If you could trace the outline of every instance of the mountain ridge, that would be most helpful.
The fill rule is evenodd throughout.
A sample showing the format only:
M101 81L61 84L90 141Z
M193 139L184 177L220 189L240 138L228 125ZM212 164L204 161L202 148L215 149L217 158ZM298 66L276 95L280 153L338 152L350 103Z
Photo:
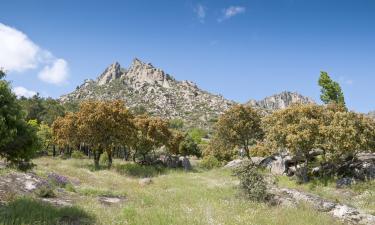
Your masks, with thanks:
M155 67L150 63L146 63L136 58L134 58L129 68L122 68L118 62L115 62L110 65L94 80L90 79L85 80L76 90L59 98L62 103L71 102L78 102L86 100L112 100L117 99L124 100L129 108L137 108L141 107L152 115L156 115L169 119L183 119L188 127L199 127L204 128L211 127L213 123L217 120L218 116L234 105L241 104L234 101L226 99L221 95L211 93L200 88L194 82L185 80L179 81L172 76L161 69ZM286 107L293 103L313 103L315 102L311 99L294 92L284 92L270 96L258 101L251 100L243 105L250 105L266 113L275 110Z

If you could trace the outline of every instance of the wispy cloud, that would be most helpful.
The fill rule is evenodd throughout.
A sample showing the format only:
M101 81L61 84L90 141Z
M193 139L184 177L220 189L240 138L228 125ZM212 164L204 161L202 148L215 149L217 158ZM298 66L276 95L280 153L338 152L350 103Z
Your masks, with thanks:
M195 8L194 7L194 11L196 15L198 20L202 23L206 22L205 21L206 15L206 7L201 4L197 4Z
M17 72L21 73L31 69L36 69L43 65L45 67L41 72L43 72L43 76L39 76L40 80L55 84L65 83L68 76L67 71L68 64L65 60L57 58L50 52L40 47L36 44L24 33L14 28L1 23L0 24L0 68L4 68L6 71L13 72ZM49 72L46 68L52 68L57 66L57 69L63 69L63 72L58 73L54 70L55 73L46 73Z
M218 17L218 22L222 22L223 21L231 18L239 14L245 13L246 9L245 7L239 6L231 6L222 10L222 15L219 19Z
M352 79L348 79L342 76L339 78L339 79L341 83L348 85L353 85L354 81Z
M33 96L37 94L35 91L28 90L27 88L20 86L12 88L14 93L15 93L17 97L26 97L28 98Z

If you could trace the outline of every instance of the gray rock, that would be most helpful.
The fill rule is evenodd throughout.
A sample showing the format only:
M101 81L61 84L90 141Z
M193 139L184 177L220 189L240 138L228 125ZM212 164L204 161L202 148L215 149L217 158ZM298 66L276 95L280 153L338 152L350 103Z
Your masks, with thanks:
M231 161L227 163L224 167L225 168L229 168L233 169L238 167L242 162L244 160L240 159L236 159L236 160Z
M183 167L185 171L190 171L192 168L191 164L188 158L186 157L185 156L182 160L182 167Z
M124 200L124 198L120 197L112 197L102 196L98 198L98 201L103 204L106 205L114 205L122 203Z
M151 178L144 178L139 180L139 184L142 186L146 186L151 184L153 182Z
M271 96L259 101L251 100L246 104L249 105L256 107L263 108L269 110L285 109L286 108L292 104L299 103L306 104L315 103L312 99L301 95L297 93L287 92L282 92L282 93Z

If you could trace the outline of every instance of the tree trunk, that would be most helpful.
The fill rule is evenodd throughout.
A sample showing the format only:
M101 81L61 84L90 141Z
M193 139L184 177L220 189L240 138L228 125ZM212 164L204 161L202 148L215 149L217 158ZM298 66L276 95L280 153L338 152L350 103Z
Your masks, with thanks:
M137 151L135 149L133 156L133 162L136 162L136 155Z
M244 148L246 156L250 159L251 159L250 156L249 149L247 145L245 145Z
M53 157L56 157L56 147L57 146L53 145Z
M112 157L112 151L107 151L108 159L108 164L107 165L110 170L111 167L113 162Z
M100 167L99 162L100 156L100 152L96 151L94 151L94 162L95 168L97 171Z

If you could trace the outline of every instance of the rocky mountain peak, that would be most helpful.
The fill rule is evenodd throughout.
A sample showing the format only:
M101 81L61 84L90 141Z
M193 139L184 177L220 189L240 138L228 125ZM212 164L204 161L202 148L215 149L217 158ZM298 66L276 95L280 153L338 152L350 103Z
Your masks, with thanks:
M115 79L116 79L120 78L123 73L121 70L121 67L119 63L117 62L115 62L108 67L107 67L103 73L98 77L97 81L98 85L103 85L108 83Z
M171 76L167 74L162 70L158 68L155 68L151 63L147 63L143 62L137 58L135 58L132 63L128 71L127 72L126 77L131 79L135 81L135 82L153 84L158 84L165 88L170 88L171 84L174 80Z
M292 104L299 103L304 104L315 103L311 98L303 96L301 94L294 92L284 91L284 92L267 97L262 100L259 101L253 100L248 101L246 104L251 106L269 110L275 110L287 108L288 106Z

